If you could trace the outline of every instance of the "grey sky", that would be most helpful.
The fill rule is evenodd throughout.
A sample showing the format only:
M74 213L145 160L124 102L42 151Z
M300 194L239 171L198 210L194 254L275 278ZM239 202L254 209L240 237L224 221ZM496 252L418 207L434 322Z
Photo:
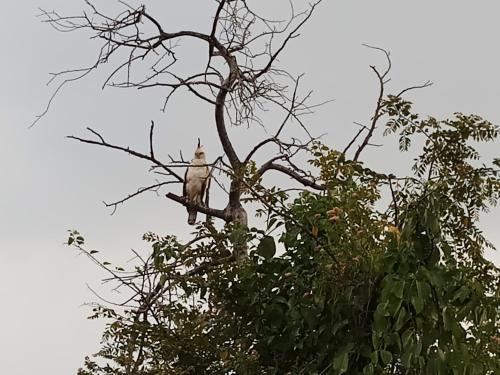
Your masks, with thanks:
M147 144L147 128L151 119L159 125L158 151L163 155L183 150L185 155L191 155L197 134L202 136L209 159L220 153L210 113L205 105L184 95L172 103L167 114L161 113L162 97L160 92L100 90L104 75L99 73L65 88L57 98L47 116L30 131L27 126L46 103L52 90L44 86L49 72L92 63L98 47L83 34L60 34L35 18L39 7L77 14L83 7L83 1L51 0L6 1L0 14L0 31L3 38L3 51L0 66L0 289L2 332L0 336L0 373L12 375L44 374L61 375L75 373L86 355L97 351L101 324L85 320L90 310L80 305L96 299L85 286L87 282L99 290L107 290L99 284L103 274L85 259L63 245L67 229L77 229L84 233L91 246L102 250L113 262L124 263L130 258L130 248L143 248L141 237L144 232L188 234L190 229L185 222L185 210L153 194L131 201L111 217L101 201L119 198L152 181L145 164L124 155L79 144L63 138L69 134L84 135L85 126L92 126L117 143L144 149ZM500 4L496 1L412 1L390 0L368 1L326 1L281 59L281 64L296 74L304 72L303 90L314 89L316 99L336 99L307 120L313 133L329 133L323 140L333 147L342 148L355 131L352 121L367 121L373 108L377 87L369 64L384 64L379 55L361 46L364 42L391 50L393 62L392 86L395 90L431 79L435 86L412 94L416 109L423 114L446 118L456 111L479 114L496 123L500 123L500 54L498 47ZM160 14L167 30L192 27L205 32L210 24L210 1L180 0L167 2L146 1L149 12ZM371 166L387 170L398 169L408 157L399 155L393 141L379 137L388 147L370 150L365 156ZM236 144L247 150L250 141L265 137L261 128L231 130ZM483 227L488 237L500 247L499 208L483 219ZM498 155L498 143L484 149L484 155ZM197 63L196 56L185 48L187 61ZM500 254L488 254L499 265ZM285 2L275 0L275 12ZM115 1L101 1L112 7Z

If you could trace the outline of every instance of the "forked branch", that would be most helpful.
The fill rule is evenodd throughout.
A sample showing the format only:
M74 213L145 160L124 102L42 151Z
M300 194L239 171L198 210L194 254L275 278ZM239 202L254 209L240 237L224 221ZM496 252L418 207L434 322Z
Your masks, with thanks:
M353 158L353 161L358 161L361 154L367 146L378 146L369 142L373 136L380 118L385 115L385 92L386 86L390 79L388 76L392 67L392 63L389 52L384 49L364 44L367 47L382 52L386 58L387 66L383 72L380 72L376 66L369 66L375 74L377 78L379 89L374 112L369 126L361 125L362 127L346 147L342 153L345 154L361 134L366 130L367 132L361 143L358 147ZM407 87L399 92L395 97L400 97L404 94L412 90L429 87L433 84L429 80L423 84Z
M127 147L120 146L108 143L100 134L87 126L87 130L91 132L98 137L98 140L94 140L90 139L73 136L67 136L67 138L76 140L80 142L90 144L121 151L138 158L150 161L155 165L165 170L169 175L173 177L179 182L183 182L184 180L182 177L165 164L158 160L154 155L154 153L151 155L145 154L131 149Z

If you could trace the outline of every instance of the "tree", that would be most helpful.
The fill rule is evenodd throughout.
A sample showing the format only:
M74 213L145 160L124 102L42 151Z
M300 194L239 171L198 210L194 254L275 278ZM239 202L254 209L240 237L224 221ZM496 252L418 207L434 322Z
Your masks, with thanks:
M298 14L293 6L289 21L268 21L243 0L216 1L210 32L168 30L143 7L126 6L117 16L109 16L88 1L89 12L68 18L53 12L43 12L49 24L62 31L87 30L104 42L95 65L85 69L69 70L54 76L62 85L112 61L114 56L126 51L126 60L119 62L104 84L129 88L165 87L170 90L165 103L182 88L213 107L215 127L225 154L209 165L229 180L226 208L196 205L169 191L166 198L206 214L207 221L198 225L193 238L185 244L173 235L161 236L149 232L143 237L153 248L148 258L139 256L137 268L127 271L96 259L96 252L85 248L83 236L73 230L68 241L108 271L113 282L132 291L130 298L115 305L95 305L93 317L109 320L97 358L88 357L80 374L310 374L441 373L492 374L499 370L498 351L500 347L498 269L481 255L484 248L490 246L477 227L478 214L496 203L500 193L500 161L479 165L479 155L473 145L496 140L499 128L477 116L458 114L451 120L420 119L404 96L409 90L426 87L429 83L408 88L392 95L386 93L392 61L383 49L389 65L384 71L371 67L379 82L379 94L370 124L362 127L342 152L326 146L309 134L301 116L315 108L299 92L300 77L293 77L278 66L278 58L320 3L314 3ZM398 133L401 151L408 151L413 140L423 145L410 177L389 175L366 168L360 159L381 121L386 121L386 134ZM157 158L153 144L155 124L151 123L147 154L105 141L99 132L89 129L95 138L69 137L81 142L120 151L152 163L152 170L166 179L108 205L114 207L144 192L184 181L177 168L187 166L183 158L165 163ZM226 125L259 124L261 112L271 105L283 110L283 120L268 138L256 144L247 155L242 157L231 141ZM183 37L204 43L207 53L199 71L181 76L177 71L176 43ZM269 171L276 171L296 182L294 189L266 186L263 177ZM254 203L265 224L260 228L248 228L247 203ZM303 128L306 140L284 139L284 129L293 120ZM258 166L254 156L268 145L275 145L277 154ZM149 75L133 79L131 68L144 61L152 63ZM301 166L293 160L299 154L310 159L309 165ZM112 81L122 73L126 78L118 83ZM284 249L277 255L277 241Z

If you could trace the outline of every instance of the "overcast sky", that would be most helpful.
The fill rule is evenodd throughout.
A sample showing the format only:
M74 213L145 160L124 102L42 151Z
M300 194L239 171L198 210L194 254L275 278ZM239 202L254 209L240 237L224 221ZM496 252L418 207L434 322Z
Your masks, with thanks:
M146 164L123 155L76 143L64 138L67 134L85 135L85 126L92 126L117 143L146 149L148 124L154 119L160 128L157 147L162 156L182 150L185 155L191 155L197 136L202 136L210 160L220 153L211 114L205 105L188 97L180 97L162 114L162 92L100 90L104 75L99 73L65 88L57 98L46 117L29 131L28 126L45 105L53 88L44 86L51 72L92 63L99 45L84 33L64 34L56 32L37 18L38 8L57 9L66 14L80 13L84 6L83 1L51 0L4 1L0 15L3 49L0 61L0 295L1 302L0 373L11 375L49 374L64 375L75 373L86 355L97 351L102 324L84 319L90 313L84 303L96 300L85 283L99 290L107 290L99 283L104 274L86 259L63 245L68 229L77 229L84 233L91 247L99 249L113 262L124 263L130 258L130 248L145 248L140 240L144 232L188 234L190 229L185 222L185 210L160 197L150 194L129 202L112 217L101 201L117 199L153 181ZM328 133L323 140L332 147L341 149L356 130L352 122L369 120L377 92L376 81L368 65L384 63L381 57L360 44L366 43L390 49L394 67L391 85L394 90L431 80L433 87L411 94L416 109L425 116L449 117L456 111L479 114L495 123L500 123L500 54L498 47L500 4L496 1L420 0L339 1L326 0L279 62L295 74L306 72L303 89L313 89L317 100L336 99L306 120L314 134ZM214 2L197 0L146 1L149 13L158 15L169 32L183 27L208 32ZM369 150L365 156L369 165L388 172L400 169L409 158L399 155L393 141L377 137L387 147ZM247 150L251 141L265 138L264 130L257 128L230 129L236 146ZM493 242L500 246L500 211L496 209L482 219L482 228ZM498 143L482 149L484 157L498 156ZM185 60L197 64L198 59L186 49ZM278 13L286 2L274 0L274 12ZM104 5L114 6L118 2L99 0ZM487 254L499 264L499 254Z

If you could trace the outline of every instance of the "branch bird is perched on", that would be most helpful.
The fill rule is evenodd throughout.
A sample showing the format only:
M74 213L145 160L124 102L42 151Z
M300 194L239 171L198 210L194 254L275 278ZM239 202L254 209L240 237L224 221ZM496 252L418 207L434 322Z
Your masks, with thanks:
M205 152L198 139L198 146L195 152L195 157L191 162L190 166L186 170L183 188L183 194L187 201L199 205L203 204L203 198L209 186L209 182L210 172L206 162ZM197 209L194 207L187 206L188 216L188 224L193 225L195 224L197 215Z

